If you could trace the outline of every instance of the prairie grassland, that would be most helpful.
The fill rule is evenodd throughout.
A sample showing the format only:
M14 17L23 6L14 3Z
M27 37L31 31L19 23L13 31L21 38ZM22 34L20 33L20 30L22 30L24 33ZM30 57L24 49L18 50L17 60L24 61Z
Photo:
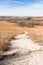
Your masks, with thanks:
M25 27L27 26L23 27L19 26L15 23L8 22L4 21L1 21L0 24L0 50L6 49L6 47L8 43L8 41L12 39L12 37L13 39L15 35L25 32L25 31L29 33L28 36L33 39L33 41L37 42L38 44L43 45L43 26L39 26L38 24L38 26L30 27Z

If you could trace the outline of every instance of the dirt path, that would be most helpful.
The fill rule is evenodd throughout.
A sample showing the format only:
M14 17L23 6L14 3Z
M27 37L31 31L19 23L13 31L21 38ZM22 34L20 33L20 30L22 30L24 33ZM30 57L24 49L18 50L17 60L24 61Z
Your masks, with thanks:
M11 41L10 40L11 46L10 50L2 54L5 55L7 54L7 56L9 55L13 55L11 56L7 58L6 58L0 62L0 65L42 65L43 63L43 46L37 45L39 44L34 44L34 43L27 35L27 33L23 33L25 34L22 34L15 36L15 39ZM11 54L16 54L14 55Z
M11 45L14 47L16 47L24 49L28 49L32 51L37 50L41 50L42 47L43 49L43 46L41 46L37 44L36 44L28 37L26 33L22 34L15 36L15 40L13 40L11 41Z

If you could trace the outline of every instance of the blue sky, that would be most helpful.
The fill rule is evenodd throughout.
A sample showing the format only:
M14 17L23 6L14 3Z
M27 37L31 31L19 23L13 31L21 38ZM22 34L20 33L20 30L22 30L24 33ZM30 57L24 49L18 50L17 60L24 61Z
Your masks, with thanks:
M0 16L43 16L43 0L0 0Z
M4 9L7 5L8 9L10 7L20 7L28 5L26 4L31 4L37 2L37 0L0 0L0 6L4 6Z

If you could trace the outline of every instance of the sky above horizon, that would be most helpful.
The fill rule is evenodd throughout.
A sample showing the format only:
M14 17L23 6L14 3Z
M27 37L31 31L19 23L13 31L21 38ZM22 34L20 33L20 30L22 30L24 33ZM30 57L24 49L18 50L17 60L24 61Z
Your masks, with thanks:
M43 0L0 0L0 16L43 16Z

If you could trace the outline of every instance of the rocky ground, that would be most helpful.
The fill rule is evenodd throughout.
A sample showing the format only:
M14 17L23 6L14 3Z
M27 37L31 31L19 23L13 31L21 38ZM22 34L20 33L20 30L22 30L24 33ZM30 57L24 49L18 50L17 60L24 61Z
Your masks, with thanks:
M8 59L4 59L4 60L0 62L0 65L42 65L43 63L43 51L34 51L36 52L31 52L30 54L22 56L19 57L19 56L15 58L15 56Z

